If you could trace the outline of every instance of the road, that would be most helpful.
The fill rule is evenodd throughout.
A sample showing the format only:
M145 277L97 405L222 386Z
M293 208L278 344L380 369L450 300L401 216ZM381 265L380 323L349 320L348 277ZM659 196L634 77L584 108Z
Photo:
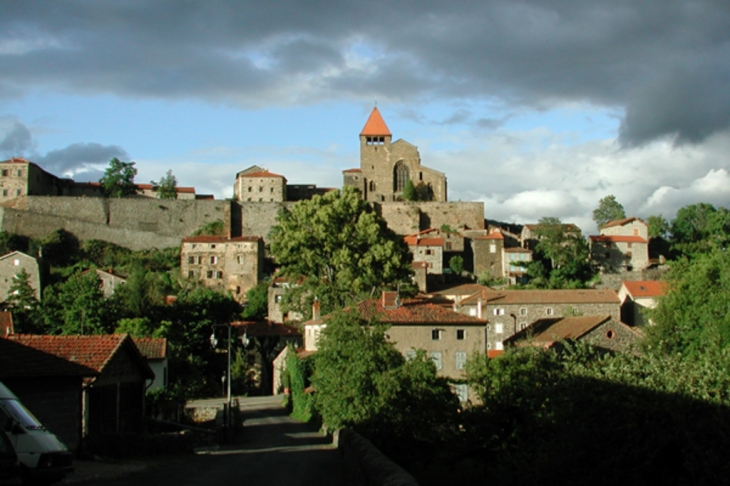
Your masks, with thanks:
M230 485L269 486L346 486L350 485L340 454L332 445L330 440L317 432L316 428L291 419L281 405L281 397L241 398L241 409L244 415L244 428L229 444L208 452L187 456L114 480L78 483L85 486L102 485L122 485L149 486L169 485L184 486Z

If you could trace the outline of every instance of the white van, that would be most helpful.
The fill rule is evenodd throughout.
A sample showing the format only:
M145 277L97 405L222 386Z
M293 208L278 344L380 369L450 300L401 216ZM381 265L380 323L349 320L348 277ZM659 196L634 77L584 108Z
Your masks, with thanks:
M46 429L4 384L0 383L0 426L4 429L16 451L21 468L21 475L25 484L51 484L60 480L73 471L72 462L72 454L64 444L53 434Z

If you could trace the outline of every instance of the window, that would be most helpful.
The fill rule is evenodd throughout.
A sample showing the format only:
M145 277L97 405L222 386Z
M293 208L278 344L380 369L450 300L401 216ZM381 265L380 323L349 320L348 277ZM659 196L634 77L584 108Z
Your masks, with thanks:
M210 259L210 264L217 264L218 262L218 257L216 256L211 256Z
M8 171L7 169L3 169L2 172L2 176L8 176Z
M16 196L20 196L21 195L21 191L20 189L16 189Z
M21 177L23 173L22 170L17 170L17 176Z
M496 253L496 245L494 244L490 244L490 253Z
M496 308L493 310L493 314L496 315L504 315L505 313L504 309L502 308Z
M397 162L394 168L394 192L402 192L404 188L409 179L409 171L407 166L402 160Z
M19 266L20 264L20 260L18 259L14 259L14 266Z
M237 255L237 263L240 265L244 264L244 256L242 255Z
M503 324L501 323L496 323L495 326L495 333L500 334L504 333L503 332Z
M523 316L527 315L527 309L523 307L524 308L520 308L520 315Z
M550 316L553 315L553 309L551 308L547 308L546 311L546 315Z
M223 278L223 274L222 271L217 271L215 272L216 276L217 279L221 279Z
M3 189L2 191L2 195L5 196L9 195L8 194L8 193L7 189Z
M639 230L638 228L634 228L633 231L633 235L635 236L639 236Z
M281 303L283 298L283 295L276 295L275 298L275 303Z
M261 185L259 188L259 192L263 192L263 188Z
M519 329L522 330L526 328L527 327L527 323L525 322L521 322L519 325Z
M272 186L270 189L270 193L273 193L274 192L274 188Z
M188 263L191 264L195 264L196 262L196 257L194 256L189 256L188 259Z
M454 385L454 391L455 395L459 398L460 402L466 402L468 399L468 385L466 384L458 384Z
M496 341L495 344L495 350L499 350L497 351L503 350L503 345L502 341Z
M447 250L451 250L452 248L452 243L450 242L446 242L445 245L445 249Z
M455 365L457 370L463 370L465 367L466 362L467 358L467 353L462 351L459 351L455 353Z
M429 249L426 249L424 253L426 254L424 255L431 255L433 254L433 250Z
M211 249L215 249L216 248L216 244L211 244L210 247Z
M469 310L469 315L472 316L476 316L477 314L477 309L472 307L470 307Z
M251 186L249 186L248 191L249 192L251 192Z
M206 273L206 277L212 280L214 273L212 270L208 270Z
M441 330L439 329L434 329L431 331L432 339L433 340L440 340L441 338Z
M437 370L441 370L443 368L442 357L442 353L438 351L435 351L430 353L430 357L432 361L433 361L435 365Z
M193 270L189 270L188 273L188 278L194 278L195 276L195 272Z
M241 294L241 288L242 287L238 286L236 288L236 294Z
M457 329L456 332L456 339L459 340L464 340L465 338L465 330L463 329Z

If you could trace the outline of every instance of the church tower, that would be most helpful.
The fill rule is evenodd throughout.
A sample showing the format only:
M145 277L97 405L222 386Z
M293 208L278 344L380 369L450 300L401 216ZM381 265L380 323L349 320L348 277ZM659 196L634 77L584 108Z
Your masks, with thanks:
M391 145L392 135L381 115L377 107L374 107L367 121L360 134L360 147L361 169L364 199L368 201L385 201L385 194L390 192L389 181L380 176L383 167L388 166Z

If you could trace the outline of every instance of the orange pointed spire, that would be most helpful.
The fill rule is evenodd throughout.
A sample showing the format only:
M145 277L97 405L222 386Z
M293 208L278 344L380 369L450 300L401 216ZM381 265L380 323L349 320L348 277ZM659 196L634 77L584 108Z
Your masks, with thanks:
M391 134L377 107L374 107L360 135L363 136L391 136Z

